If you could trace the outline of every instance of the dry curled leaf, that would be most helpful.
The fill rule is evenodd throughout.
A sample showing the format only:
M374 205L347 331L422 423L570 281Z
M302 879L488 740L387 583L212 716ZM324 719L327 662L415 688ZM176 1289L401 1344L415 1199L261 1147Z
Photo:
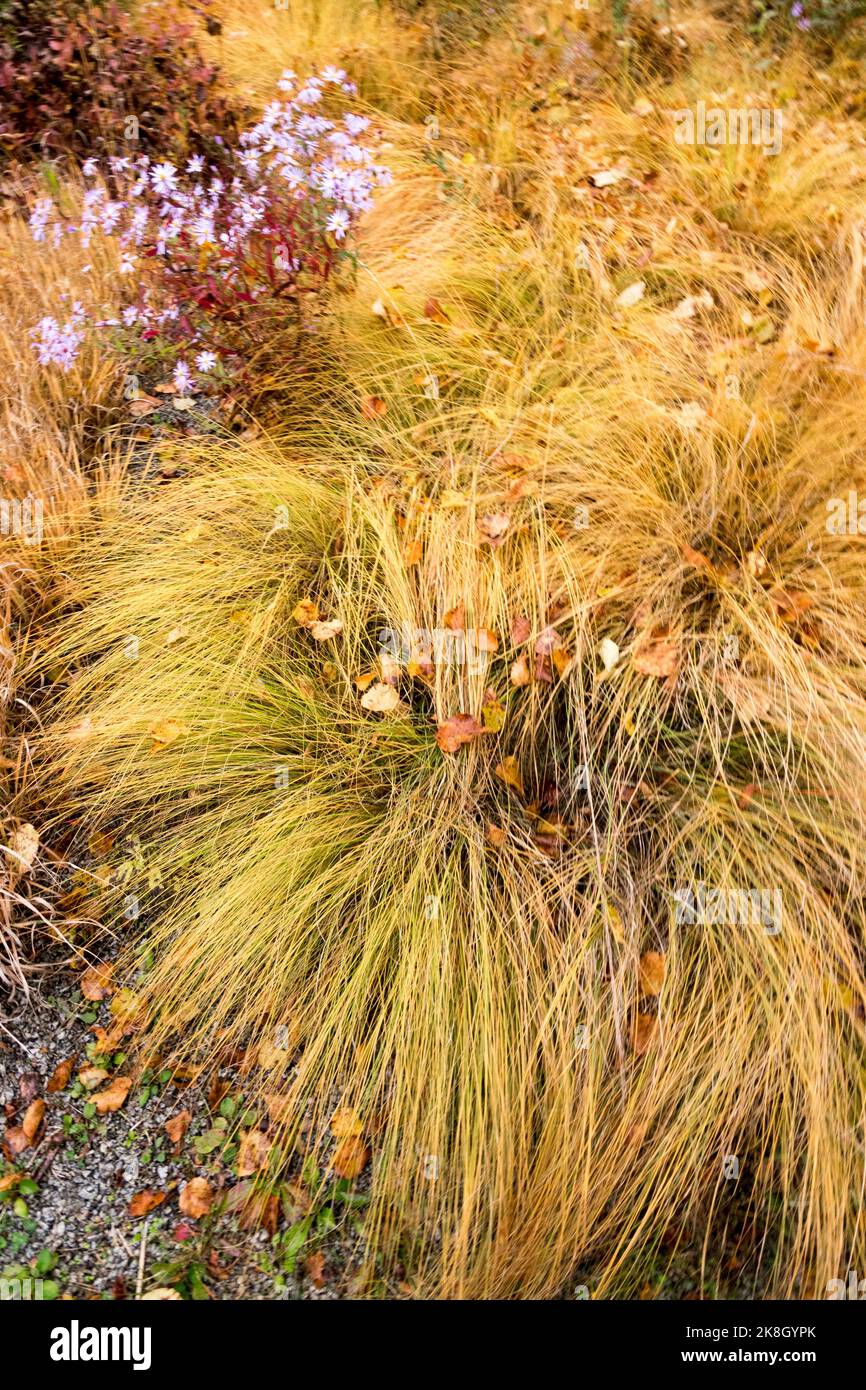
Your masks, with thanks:
M449 324L450 320L448 315L436 298L431 296L426 300L423 312L425 318L440 325L445 326Z
M32 1101L25 1112L20 1126L7 1128L5 1137L8 1148L14 1156L34 1145L44 1118L46 1108L44 1100L38 1098Z
M268 1161L272 1146L271 1142L266 1135L259 1130L253 1129L243 1133L240 1139L238 1159L238 1177L249 1177L265 1168Z
M524 615L518 615L512 620L511 627L511 637L512 643L516 646L521 645L528 640L531 632L531 624L529 618Z
M309 630L314 640L318 642L322 642L330 640L339 635L343 629L343 622L337 619L333 619L328 621L317 621L312 623Z
M656 996L660 994L664 983L666 963L664 954L656 951L647 951L640 956L639 971L640 985L642 993L649 996Z
M676 640L665 633L654 636L645 636L636 643L632 657L634 669L640 674L660 678L670 678L676 676L680 662L679 646Z
M420 539L415 539L406 543L404 547L402 556L404 565L409 569L419 563L423 555L423 545Z
M642 299L646 288L645 281L639 280L634 282L621 292L616 298L616 305L621 308L629 308L634 306Z
M681 547L681 552L683 557L687 563L710 574L714 573L714 567L711 561L701 552L695 549L686 542Z
M46 1089L48 1093L54 1093L62 1091L69 1085L76 1058L70 1057L60 1062L55 1068L47 1084Z
M214 1195L210 1183L203 1177L195 1177L182 1188L179 1200L179 1210L186 1216L197 1219L207 1215L211 1208Z
M77 1078L81 1085L88 1090L92 1090L103 1083L108 1077L109 1073L105 1067L93 1066L88 1066L81 1069Z
M510 514L503 512L484 514L477 522L478 528L481 534L483 543L487 543L494 549L502 545L504 541L511 524Z
M340 1106L333 1114L330 1124L331 1130L335 1137L341 1138L350 1137L359 1137L363 1132L364 1126L361 1117L355 1109L347 1106Z
M185 1109L167 1121L164 1127L167 1135L173 1147L173 1153L180 1154L184 1138L190 1125L192 1116L189 1110Z
M148 1215L166 1200L167 1193L145 1189L133 1195L128 1206L128 1215L133 1218L138 1218Z
M35 861L40 841L38 833L31 824L22 824L17 827L13 834L6 852L13 862L14 875L18 877L29 872Z
M437 725L436 741L439 747L444 753L455 753L460 746L471 742L482 733L482 727L473 716L464 713L460 713Z
M361 404L361 411L365 418L370 419L375 419L385 415L387 411L387 405L383 398L376 395L371 395L363 398Z
M85 999L95 1002L103 1000L113 992L111 981L113 973L113 966L109 963L101 963L86 970L82 976L80 982L81 992Z
M465 622L465 611L463 605L458 605L446 611L443 619L444 627L451 631L459 632L464 630Z
M312 599L303 599L298 602L291 615L294 622L304 627L310 627L319 620L319 610L317 605Z
M787 623L795 623L812 605L813 599L803 591L776 585L769 593L768 597L780 621Z
M374 682L361 696L360 702L363 709L376 713L385 714L393 712L400 704L400 698L396 689L391 685L380 682Z
M495 848L501 848L507 840L507 832L502 828L492 823L488 823L486 827L485 837L489 844Z
M616 665L620 656L620 649L616 642L606 636L599 644L598 654L606 673L609 673Z
M632 1047L636 1056L643 1055L651 1046L656 1036L658 1029L658 1017L654 1014L636 1013L632 1031Z
M340 1141L334 1151L331 1161L331 1167L338 1177L352 1180L360 1176L369 1161L371 1151L362 1138L355 1136L347 1136Z
M530 683L531 675L526 656L522 655L511 664L510 671L510 682L514 687L518 688L526 686Z
M116 1076L105 1090L97 1093L92 1097L97 1113L101 1115L118 1111L125 1103L132 1085L132 1078L123 1076Z

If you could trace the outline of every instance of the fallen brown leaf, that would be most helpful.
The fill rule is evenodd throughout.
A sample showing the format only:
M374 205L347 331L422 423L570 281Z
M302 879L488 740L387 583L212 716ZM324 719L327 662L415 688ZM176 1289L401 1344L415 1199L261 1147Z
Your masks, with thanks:
M62 1091L68 1086L75 1063L75 1057L70 1057L60 1062L55 1068L47 1084L46 1091L52 1093Z
M123 1076L116 1076L105 1090L97 1093L93 1097L93 1102L99 1114L112 1113L121 1109L125 1103L132 1085L132 1078Z
M179 1154L192 1117L189 1110L184 1109L167 1121L164 1127L167 1135L172 1145L175 1154Z
M632 1045L635 1055L639 1056L644 1054L651 1046L656 1036L658 1029L658 1017L654 1014L636 1013L632 1033Z
M271 1142L266 1135L259 1130L255 1129L244 1132L241 1136L239 1147L238 1164L238 1177L249 1177L258 1172L262 1171L267 1164L272 1147Z
M664 983L666 964L664 954L656 951L646 951L640 958L639 968L640 986L643 994L650 996L656 996L660 994Z
M153 1191L149 1189L144 1189L133 1196L128 1205L128 1215L133 1218L139 1218L147 1215L163 1203L166 1199L167 1193Z
M473 716L463 713L458 713L438 725L436 737L437 744L444 753L450 754L455 753L460 746L471 742L482 733L482 727Z
M186 1216L197 1219L207 1215L211 1208L214 1196L210 1183L203 1177L195 1177L185 1185L181 1192L179 1202L179 1209Z
M81 991L85 999L92 1001L100 1001L112 994L111 978L113 974L113 966L109 963L101 963L86 970L82 976L80 982Z

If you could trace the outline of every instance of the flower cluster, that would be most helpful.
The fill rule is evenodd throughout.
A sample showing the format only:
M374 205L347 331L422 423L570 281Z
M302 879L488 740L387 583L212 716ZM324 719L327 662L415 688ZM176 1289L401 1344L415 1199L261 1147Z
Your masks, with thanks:
M55 364L67 372L76 360L85 330L85 318L83 305L76 301L70 318L63 324L51 316L44 316L31 332L34 347L41 365Z
M104 170L91 158L81 168L88 182L77 221L65 222L50 197L37 200L29 221L34 239L58 246L66 235L76 235L86 249L96 232L118 243L120 272L130 286L130 299L119 319L97 321L96 326L130 334L141 344L170 345L176 354L175 385L185 394L196 381L186 357L191 355L200 374L237 364L266 340L275 323L298 308L301 294L326 281L358 216L370 208L374 189L391 177L360 140L370 122L354 114L334 119L322 113L329 87L343 93L355 90L341 70L329 68L303 82L287 70L278 84L287 97L270 103L257 125L240 135L236 148L227 151L228 175L194 155L181 171L170 160L112 158ZM40 360L70 367L83 334L80 312L65 328L47 319L34 332Z

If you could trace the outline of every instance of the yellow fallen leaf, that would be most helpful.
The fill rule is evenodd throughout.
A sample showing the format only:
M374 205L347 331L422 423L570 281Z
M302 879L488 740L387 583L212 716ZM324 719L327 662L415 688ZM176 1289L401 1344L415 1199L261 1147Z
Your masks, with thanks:
M341 1138L352 1136L360 1136L364 1129L363 1121L357 1111L351 1107L341 1106L336 1110L331 1118L330 1126L332 1132L336 1137Z
M157 721L149 726L148 733L153 740L156 748L168 747L189 732L188 727L181 721L174 718Z
M499 763L495 770L495 774L502 782L516 790L522 797L524 794L524 787L521 772L517 758L513 756L508 756Z
M500 731L505 723L506 715L506 710L494 694L490 699L486 697L482 707L481 718L485 732L495 733Z
M291 616L294 622L304 627L309 627L319 620L319 611L315 602L310 599L302 599L294 608Z

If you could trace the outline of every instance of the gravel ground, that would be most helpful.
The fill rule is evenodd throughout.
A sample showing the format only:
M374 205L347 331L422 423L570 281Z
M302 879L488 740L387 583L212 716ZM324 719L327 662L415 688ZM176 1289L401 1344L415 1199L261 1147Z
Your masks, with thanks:
M77 1298L125 1298L167 1287L183 1298L258 1299L339 1298L349 1293L360 1244L349 1210L336 1208L336 1227L314 1207L313 1230L305 1242L295 1234L305 1214L303 1190L295 1211L285 1189L281 1193L278 1235L229 1211L243 1187L234 1177L231 1154L219 1141L220 1108L234 1107L240 1088L236 1075L226 1068L204 1084L177 1083L165 1073L137 1077L123 1106L114 1113L93 1116L90 1094L75 1080L95 1049L93 1026L110 1027L109 1001L93 1004L82 997L79 978L49 977L13 1017L7 1016L0 1037L0 1101L7 1120L0 1179L16 1170L27 1177L0 1196L0 1278L39 1274L52 1284L49 1295ZM185 1183L204 1176L219 1195L211 1213L197 1220L182 1215L178 1200ZM45 1115L34 1145L15 1155L10 1147L9 1129L19 1126L33 1100L45 1098ZM128 1207L136 1193L166 1193L164 1201L145 1217L131 1217ZM164 1126L183 1110L190 1113L189 1128L176 1155ZM47 1085L59 1063L76 1058L67 1088L50 1093ZM135 1074L121 1050L112 1053L110 1075L93 1088L95 1094L116 1075ZM268 1214L273 1227L278 1204L275 1196Z

